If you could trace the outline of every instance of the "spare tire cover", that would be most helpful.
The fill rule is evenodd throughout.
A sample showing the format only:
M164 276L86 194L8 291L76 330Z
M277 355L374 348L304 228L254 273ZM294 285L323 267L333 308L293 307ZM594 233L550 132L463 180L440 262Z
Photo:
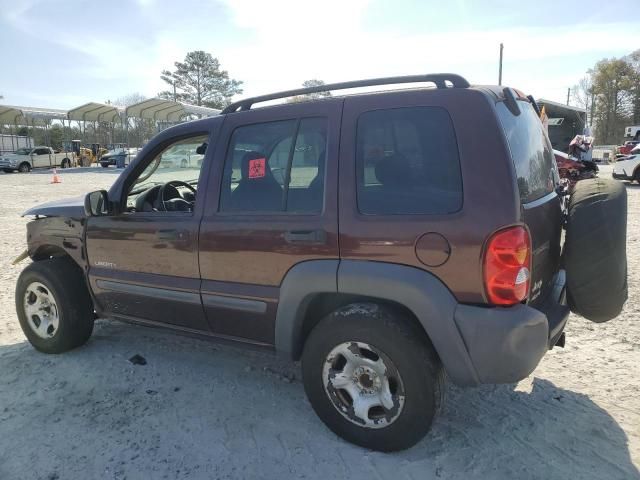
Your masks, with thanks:
M570 309L575 313L595 322L605 322L614 318L620 313L627 298L627 269L626 246L627 208L626 190L622 183L613 180L594 178L577 182L570 198L566 236L564 248L564 261L567 277L567 298Z

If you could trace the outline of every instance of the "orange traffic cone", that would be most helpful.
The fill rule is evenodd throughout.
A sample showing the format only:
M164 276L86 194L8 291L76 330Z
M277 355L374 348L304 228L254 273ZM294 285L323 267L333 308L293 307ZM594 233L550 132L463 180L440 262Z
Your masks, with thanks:
M56 184L61 183L61 181L59 177L55 168L53 170L53 177L51 182L52 184Z

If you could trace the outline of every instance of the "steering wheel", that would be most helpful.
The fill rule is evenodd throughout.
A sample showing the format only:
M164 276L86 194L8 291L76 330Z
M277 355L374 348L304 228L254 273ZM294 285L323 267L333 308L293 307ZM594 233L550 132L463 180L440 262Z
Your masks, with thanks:
M195 197L196 193L196 189L191 185L183 181L177 180L173 180L168 182L167 182L160 187L157 197L158 210L165 211L190 211L193 203L183 199L177 187L184 187L191 191ZM172 187L174 191L178 193L179 197L168 199L166 198L167 187Z

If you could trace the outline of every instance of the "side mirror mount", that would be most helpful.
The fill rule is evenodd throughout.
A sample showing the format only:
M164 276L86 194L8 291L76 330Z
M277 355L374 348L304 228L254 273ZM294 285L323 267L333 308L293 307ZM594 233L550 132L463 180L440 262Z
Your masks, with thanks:
M108 206L109 204L107 191L103 190L99 190L88 193L85 197L84 206L85 213L87 217L96 216L101 216L108 215L109 211Z
M207 142L204 142L196 148L196 154L200 155L204 155L206 152L206 151L208 144Z

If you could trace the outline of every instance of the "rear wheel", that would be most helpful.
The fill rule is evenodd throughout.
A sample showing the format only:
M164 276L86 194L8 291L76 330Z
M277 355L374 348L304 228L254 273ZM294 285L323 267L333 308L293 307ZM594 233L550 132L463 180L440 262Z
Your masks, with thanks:
M108 168L109 164L110 163L105 162L100 164L102 165L101 166L104 168Z
M29 342L38 350L45 353L62 353L84 344L92 333L94 321L92 302L81 271L69 258L53 258L32 263L23 270L18 279L15 295L16 309L21 327Z
M305 391L316 413L334 433L355 444L378 451L395 451L411 447L426 434L441 403L444 390L443 370L431 345L421 328L415 325L411 319L396 311L376 304L352 304L335 311L321 321L310 334L304 348L302 363Z
M18 171L22 173L27 173L31 171L31 166L29 163L25 162L24 162L18 166Z
M62 160L61 164L61 168L65 169L70 167L70 160L66 158Z

